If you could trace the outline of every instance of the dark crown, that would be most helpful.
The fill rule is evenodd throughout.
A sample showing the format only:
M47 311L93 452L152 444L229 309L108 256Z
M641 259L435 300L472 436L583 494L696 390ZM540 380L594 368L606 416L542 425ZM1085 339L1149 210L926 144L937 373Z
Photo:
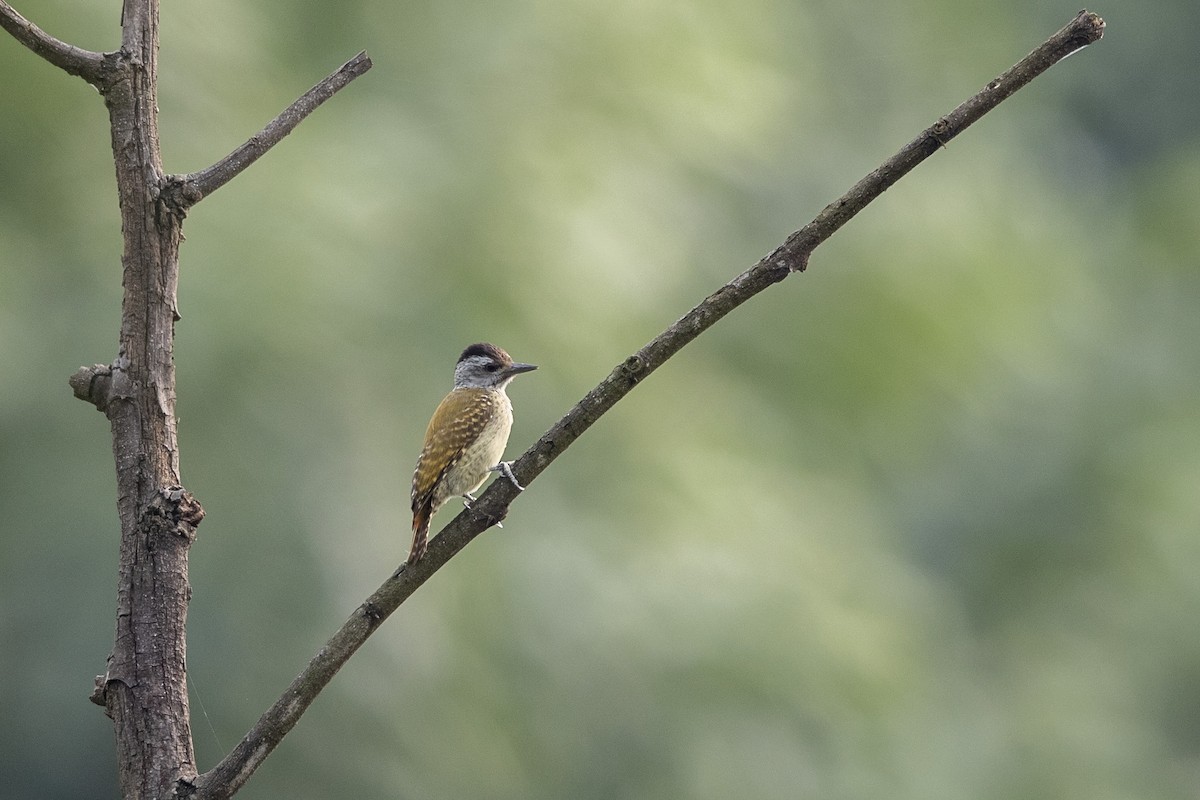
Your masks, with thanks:
M503 350L496 346L489 343L477 343L469 346L463 351L458 360L459 363L473 356L478 356L490 359L502 365L507 365L512 363L511 357Z

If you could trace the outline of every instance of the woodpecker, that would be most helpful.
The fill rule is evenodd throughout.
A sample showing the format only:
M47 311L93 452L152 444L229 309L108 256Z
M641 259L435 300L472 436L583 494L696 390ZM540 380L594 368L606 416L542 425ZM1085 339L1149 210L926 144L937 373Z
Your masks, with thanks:
M466 348L459 357L454 372L454 387L438 406L429 423L412 479L413 540L407 563L414 564L425 554L431 518L452 496L464 496L464 504L474 499L471 493L480 487L491 470L503 473L519 490L523 490L512 473L509 462L500 461L512 426L512 405L504 389L516 375L536 369L536 365L514 362L506 352L492 344L476 343Z

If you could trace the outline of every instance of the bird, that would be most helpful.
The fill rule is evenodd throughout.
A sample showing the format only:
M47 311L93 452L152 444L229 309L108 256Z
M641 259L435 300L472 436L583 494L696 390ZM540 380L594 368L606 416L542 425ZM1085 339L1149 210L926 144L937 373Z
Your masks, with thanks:
M536 365L516 362L502 349L490 343L475 343L462 350L455 367L453 388L438 405L428 425L413 475L411 497L413 538L407 564L415 564L426 552L431 517L452 497L461 495L467 508L490 471L502 472L518 489L524 491L511 471L511 463L501 460L512 426L512 406L505 389L515 376L537 369Z

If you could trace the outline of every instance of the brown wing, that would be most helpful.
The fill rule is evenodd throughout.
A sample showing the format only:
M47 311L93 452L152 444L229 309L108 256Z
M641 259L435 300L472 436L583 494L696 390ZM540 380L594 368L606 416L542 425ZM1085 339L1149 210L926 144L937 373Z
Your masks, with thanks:
M431 518L450 496L444 485L445 474L459 461L468 445L475 440L492 415L492 392L472 388L454 390L445 397L434 412L427 429L423 446L412 479L411 502L413 514L413 541L409 557L409 563L415 563L425 552Z
M475 441L494 413L492 392L470 388L454 390L445 397L436 409L427 429L422 450L413 474L411 498L414 516L427 506L431 517L450 496L438 491L445 475L459 460L467 446Z

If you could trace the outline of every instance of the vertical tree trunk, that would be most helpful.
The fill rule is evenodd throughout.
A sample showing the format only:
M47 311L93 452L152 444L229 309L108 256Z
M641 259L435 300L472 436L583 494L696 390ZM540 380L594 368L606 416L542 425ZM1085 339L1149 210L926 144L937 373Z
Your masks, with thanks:
M124 294L118 356L112 367L106 412L112 427L121 532L116 640L105 677L104 704L115 725L121 791L124 798L164 798L171 795L180 779L190 781L196 773L186 689L186 619L189 597L188 552L203 510L181 487L176 430L173 346L182 210L170 207L161 195L163 176L158 139L156 93L158 0L127 0L123 12L123 47L113 62L116 78L107 84L104 100L109 110L124 242L122 262Z

